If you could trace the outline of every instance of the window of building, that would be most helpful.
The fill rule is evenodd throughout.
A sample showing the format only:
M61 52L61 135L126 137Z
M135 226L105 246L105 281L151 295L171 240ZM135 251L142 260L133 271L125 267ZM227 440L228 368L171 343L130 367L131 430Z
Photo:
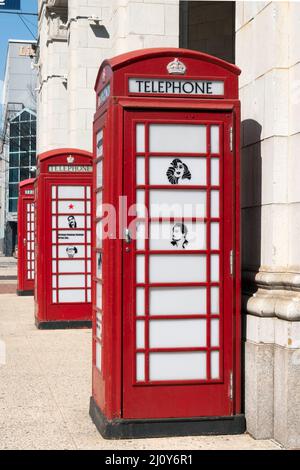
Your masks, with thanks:
M227 1L185 1L180 1L180 35L179 42L181 47L187 48L207 53L228 61L235 64L235 2Z
M11 120L10 119L9 128L9 208L9 212L17 212L18 190L19 181L35 176L30 170L36 166L36 117L35 113L29 110L24 110Z

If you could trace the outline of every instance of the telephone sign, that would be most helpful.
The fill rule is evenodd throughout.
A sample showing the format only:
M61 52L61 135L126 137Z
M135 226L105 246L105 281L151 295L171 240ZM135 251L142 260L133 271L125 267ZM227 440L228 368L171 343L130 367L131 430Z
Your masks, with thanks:
M218 58L197 52L181 49L148 49L129 53L102 62L95 87L98 105L94 120L94 199L93 230L95 234L93 247L93 388L90 409L92 419L104 437L140 437L166 435L239 433L245 430L245 422L240 403L240 324L239 147L240 109L238 97L238 68ZM109 85L110 93L106 100L100 99Z

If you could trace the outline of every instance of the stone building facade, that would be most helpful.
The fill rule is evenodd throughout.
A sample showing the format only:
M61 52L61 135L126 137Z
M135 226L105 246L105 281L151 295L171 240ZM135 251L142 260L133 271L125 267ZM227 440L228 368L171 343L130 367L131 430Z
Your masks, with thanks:
M243 257L242 269L243 285L243 344L244 406L248 430L255 438L273 438L288 448L300 448L300 244L300 188L298 181L299 161L297 147L300 136L300 3L271 1L263 2L219 2L162 0L39 0L38 153L57 147L76 147L92 150L92 121L95 108L94 83L98 68L103 59L131 50L152 47L186 47L210 53L235 63L243 70L240 79L240 93L242 108L242 235Z

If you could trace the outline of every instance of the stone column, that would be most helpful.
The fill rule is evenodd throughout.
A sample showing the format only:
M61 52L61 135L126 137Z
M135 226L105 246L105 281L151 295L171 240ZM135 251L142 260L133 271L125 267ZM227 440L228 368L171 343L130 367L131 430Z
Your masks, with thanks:
M248 431L256 438L274 438L288 448L300 447L300 250L299 246L300 230L300 187L297 176L300 170L297 144L299 140L300 84L299 50L300 28L300 5L296 2L236 2L236 63L241 69L240 92L242 107L242 193L243 305L245 321L245 407Z

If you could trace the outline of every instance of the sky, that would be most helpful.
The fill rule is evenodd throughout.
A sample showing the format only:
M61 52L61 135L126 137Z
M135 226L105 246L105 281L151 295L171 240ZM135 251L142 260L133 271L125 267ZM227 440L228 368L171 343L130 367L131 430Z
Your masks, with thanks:
M6 56L8 40L11 39L27 40L36 39L37 33L37 16L21 16L30 30L33 32L33 36L23 23L19 16L14 14L9 14L1 11L0 14L0 123L1 121L2 95L3 84L5 69ZM21 0L21 11L26 12L37 13L37 6L38 0Z

